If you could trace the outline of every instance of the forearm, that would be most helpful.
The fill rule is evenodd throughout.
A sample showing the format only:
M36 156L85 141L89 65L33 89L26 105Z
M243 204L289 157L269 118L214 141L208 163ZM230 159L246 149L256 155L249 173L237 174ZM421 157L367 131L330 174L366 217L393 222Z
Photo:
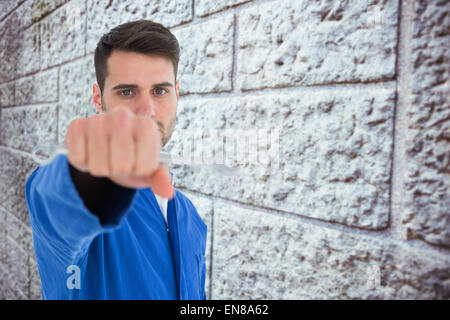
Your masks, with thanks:
M105 178L97 178L72 168L65 155L59 155L50 164L38 168L31 174L26 183L26 196L30 217L30 221L34 234L42 241L41 245L58 250L60 254L66 255L70 261L79 254L79 250L86 247L86 243L102 232L116 228L132 206L133 201L138 189L130 189L122 187Z
M107 178L102 178L93 176L87 172L80 171L74 167L69 163L70 174L73 182L77 190L87 209L92 213L99 217L100 221L102 221L102 213L105 206L111 194L113 182Z

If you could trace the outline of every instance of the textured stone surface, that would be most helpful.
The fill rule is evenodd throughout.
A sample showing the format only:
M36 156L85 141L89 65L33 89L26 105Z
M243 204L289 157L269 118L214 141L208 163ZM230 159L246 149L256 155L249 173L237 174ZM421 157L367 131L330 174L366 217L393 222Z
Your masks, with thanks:
M428 252L389 240L348 233L300 222L292 217L279 216L241 207L221 201L215 201L214 212L214 230L213 299L450 299L450 260L448 256Z
M1 287L5 299L26 299L29 295L29 274L30 266L29 262L33 251L33 247L31 230L29 224L19 220L12 214L0 206L0 214L2 223L4 223L3 232L4 232L3 239L4 240L3 247L4 250L0 264L2 271L7 277L5 285Z
M31 173L37 166L31 158L20 153L1 146L0 147L0 153L1 157L0 168L0 204L10 212L20 219L23 223L28 223L29 220L28 211L25 194L25 183Z
M2 107L14 105L15 99L15 82L9 82L4 84L0 85L0 107Z
M257 10L252 7L241 13L238 19L239 34L238 45L238 87L245 90L268 87L289 86L303 84L315 84L345 82L362 82L392 79L395 74L395 51L397 39L397 14L398 1L359 0L355 1L307 1L291 0L287 1L272 1L260 5Z
M35 255L33 254L29 260L29 268L30 273L29 278L30 282L29 295L28 299L36 300L40 300L42 298L41 293L41 284L40 277L36 261Z
M33 152L36 147L43 145L54 145L56 142L57 118L57 104L43 104L31 106L2 109L2 129L0 133L0 138L1 144L17 149L29 152Z
M306 216L369 229L387 228L389 217L389 198L393 116L395 94L393 89L342 90L299 92L285 94L254 96L231 99L196 99L181 102L178 113L178 124L167 150L176 155L180 154L176 146L182 144L193 135L197 127L207 136L214 129L242 131L261 129L279 133L279 153L275 154L279 161L279 169L266 171L263 161L252 162L251 158L236 165L244 170L242 175L228 177L210 170L182 165L172 165L176 178L175 182L178 186L205 193ZM264 150L258 150L261 156Z
M64 138L67 131L67 128L73 118L87 117L88 113L95 113L95 107L93 101L93 85L96 81L95 77L94 60L93 56L91 55L71 63L66 64L60 68L59 89L59 118L58 141L60 142L64 141Z
M1 214L5 215L5 221L7 238L12 240L22 249L26 252L30 253L34 252L33 244L33 240L31 227L29 221L22 221L13 214L8 212L3 208L0 207L0 210L5 211Z
M28 273L29 269L28 266L28 262L30 257L30 253L26 251L22 248L7 234L7 239L6 243L7 249L7 256L6 263L4 269L8 275L8 285L10 290L14 297L22 299L27 299L28 293ZM13 297L10 297L11 300Z
M416 1L416 17L414 22L413 47L412 103L408 111L408 137L407 162L408 166L405 186L407 191L405 199L406 208L403 221L407 231L407 237L422 239L428 243L450 247L450 100L450 54L449 50L450 36L450 8L446 1Z
M15 9L18 4L19 4L17 0L2 0L4 1L0 1L0 20L8 14L14 9Z
M86 20L85 15L85 0L74 0L62 6L40 21L41 43L40 49L41 59L41 68L45 69L52 66L85 55L85 24Z
M203 17L209 14L217 12L222 10L227 9L230 7L249 2L250 0L197 0L195 3L195 7L197 16L202 17Z
M7 214L6 210L0 206L0 266L5 264L6 262L6 253L7 255L6 248L6 236L7 228L6 224ZM0 277L0 282L1 280L1 275Z
M55 67L51 69L31 76L18 79L16 82L15 91L15 105L31 104L45 102L56 102L58 98L58 71Z
M23 41L20 48L17 53L18 57L17 75L24 75L29 73L38 71L40 67L40 24L35 24L30 27L22 32L24 35Z
M168 28L187 22L192 20L192 0L181 0L177 1L167 0L146 0L137 2L132 0L113 0L109 1L97 0L95 1L89 1L88 6L87 41L87 53L94 52L98 42L102 35L114 27L122 23L142 19L148 19L161 24Z
M172 31L178 40L180 45L181 55L178 70L178 75L180 83L180 94L193 93L230 91L232 87L233 37L233 15L227 15L226 17L222 17L186 28L178 29Z
M41 1L39 0L21 2L15 1L14 9L4 20L0 22L0 62L0 83L16 78L18 75L22 75L39 70L40 64L40 23L33 24L31 4ZM6 4L2 1L2 5L12 9L11 5ZM0 7L0 12L3 12Z
M12 14L5 19L6 20L0 22L0 83L2 83L15 78L18 62L18 54L24 42L24 34L20 33L20 25L15 23L15 19L19 19L16 14Z
M173 163L169 166L177 187L191 199L208 227L206 289L208 298L339 299L450 299L450 172L449 73L450 13L447 1L365 0L348 1L266 0L92 0L0 0L0 299L41 299L40 280L32 246L24 184L36 165L29 155L34 146L56 140L62 142L71 119L93 115L92 86L96 81L92 54L101 35L122 22L146 18L169 27L181 43L181 57L178 75L181 96L174 135L166 149L173 151L180 145L192 150L191 140L200 141L200 134L205 133L204 156L219 150L223 143L214 134L244 135L237 145L237 156L249 156L227 164L242 168L241 176L233 177L207 169ZM272 152L270 167L264 161L264 145L251 145L268 137ZM391 192L397 192L392 199L404 199L395 211L390 208ZM246 154L242 146L256 149L254 153ZM391 169L392 147L396 165ZM236 146L226 144L227 153ZM391 191L391 170L395 181Z
M207 299L210 299L210 285L211 259L211 252L212 236L211 238L212 231L213 205L213 201L209 198L190 192L182 190L182 193L186 195L193 204L197 210L197 211L207 226L207 239L205 256L206 260L206 272L205 287L206 295ZM176 179L176 176L173 177Z
M29 5L30 7L31 15L31 19L32 23L34 23L38 21L45 16L70 0L31 0Z

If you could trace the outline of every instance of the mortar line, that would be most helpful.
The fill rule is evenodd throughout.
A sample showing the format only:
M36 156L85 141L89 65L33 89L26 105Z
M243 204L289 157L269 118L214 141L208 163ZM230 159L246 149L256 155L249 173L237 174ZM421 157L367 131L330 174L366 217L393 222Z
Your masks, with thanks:
M434 246L422 241L414 240L404 241L389 237L389 229L383 229L372 230L354 226L345 225L339 222L335 222L307 216L274 208L265 207L261 205L250 204L241 201L204 193L197 190L189 189L185 187L179 187L175 187L181 191L185 190L191 193L209 197L215 200L219 200L244 209L257 211L265 214L292 219L302 224L315 226L313 227L325 228L353 235L362 236L383 241L387 239L396 243L415 248L445 255L449 255L450 248L439 246Z
M22 247L22 245L18 243L15 239L10 236L8 232L6 234L6 240L12 242L14 246L16 246L21 252L23 254L27 256L31 255L30 254L26 249Z
M304 92L306 93L321 92L333 90L352 90L391 89L396 87L396 80L390 80L384 82L362 83L350 83L328 84L323 84L299 86L294 86L276 87L245 91L238 91L238 89L233 91L219 92L193 93L185 93L179 97L188 100L196 100L199 98L225 98L247 96L261 96L271 94L289 93L291 92L295 93Z
M208 295L207 298L208 300L212 299L212 292L213 284L212 277L213 259L213 255L214 249L213 251L214 241L214 210L214 201L212 198L211 219L210 224L211 222L210 230L211 228L210 237L210 249L208 253L209 255L209 274L208 272L209 278ZM190 25L197 20L195 6L195 0L192 0L192 20L184 25ZM171 30L172 32L172 27Z
M195 0L192 0L192 19L191 21L186 23L186 24L191 25L194 20L195 22L196 18L195 2Z
M16 6L11 10L4 16L0 19L0 23L2 23L4 21L15 11L26 1L24 0L23 0L17 4L16 5Z
M2 85L10 82L14 82L23 78L30 77L34 75L42 73L50 70L56 68L75 62L79 60L85 59L90 56L92 55L93 58L93 54L86 54L88 55L80 56L76 57L70 60L65 61L51 66L47 66L46 68L37 70L32 72L27 73L0 83L0 85ZM92 66L93 68L93 64L92 62Z
M238 58L237 60L238 52L238 38L239 34L238 25L238 15L234 14L233 15L233 28L234 26L233 35L233 47L232 51L233 53L231 78L232 92L236 94L240 94L240 91L237 84L237 78L238 74L237 69L237 64Z
M200 17L201 16L193 17L192 21L179 24L171 27L171 31L176 30L187 28L212 20L219 19L222 17L237 13L241 11L245 10L249 8L256 8L263 4L273 2L273 0L256 0L240 4L236 4L229 7L226 7L217 12L209 13L207 15Z
M398 240L406 241L406 233L402 224L402 215L405 210L403 205L404 191L404 182L406 163L405 154L406 150L405 141L405 136L407 129L407 121L406 112L410 103L411 81L412 62L411 59L411 44L413 25L413 17L414 13L412 1L399 1L398 33L396 72L397 76L396 93L397 94L394 112L393 144L392 151L391 176L390 201L390 212L389 216L390 224L390 228L386 232L388 237Z
M12 216L16 221L16 223L18 223L24 228L31 233L32 231L31 225L28 224L23 221L12 212L11 211L10 209L6 207L2 204L0 204L0 209L4 210L5 211L7 216Z
M88 5L88 0L85 0L85 13L84 11L85 16L84 35L84 56L86 56L88 55L87 40L88 30L87 32L88 26L88 10L89 12Z
M32 154L28 152L18 149L5 145L0 145L0 149L7 149L5 150L11 151L17 153L22 156L27 157L31 159L32 159Z
M215 200L214 197L211 197L212 204L211 221L211 229L210 236L211 234L210 244L211 242L210 249L210 257L209 276L209 280L210 278L209 285L209 299L213 299L213 279L214 275L213 271L214 257L214 222L215 218L214 205Z
M58 104L58 101L56 100L52 101L48 101L36 102L24 104L11 105L2 107L2 109L7 110L13 109L15 110L19 110L23 108L36 107L45 107L50 105L54 105Z

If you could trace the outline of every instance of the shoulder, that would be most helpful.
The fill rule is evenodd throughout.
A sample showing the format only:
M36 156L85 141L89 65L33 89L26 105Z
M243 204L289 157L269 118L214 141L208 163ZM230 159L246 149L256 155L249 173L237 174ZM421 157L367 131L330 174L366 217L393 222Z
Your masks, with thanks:
M178 208L182 208L183 214L183 218L188 220L188 222L192 222L196 224L198 228L199 228L206 233L207 227L205 223L198 212L197 209L191 200L183 193L179 190L175 188L175 196Z
M177 200L177 201L189 206L190 207L195 209L195 207L191 201L183 192L178 189L175 188L175 197Z

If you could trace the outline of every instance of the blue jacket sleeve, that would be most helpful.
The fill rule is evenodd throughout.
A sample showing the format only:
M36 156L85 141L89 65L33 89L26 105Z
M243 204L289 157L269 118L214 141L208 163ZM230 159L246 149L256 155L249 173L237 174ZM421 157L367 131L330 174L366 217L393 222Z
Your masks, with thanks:
M131 207L137 190L124 188L112 183L113 187L111 188L107 203L103 209L104 213L101 220L86 207L73 182L70 174L69 163L66 155L59 155L53 162L45 166L39 167L33 171L26 183L26 198L30 217L30 221L34 236L40 243L40 248L43 245L65 260L72 261L84 253L93 239L102 232L114 230Z

